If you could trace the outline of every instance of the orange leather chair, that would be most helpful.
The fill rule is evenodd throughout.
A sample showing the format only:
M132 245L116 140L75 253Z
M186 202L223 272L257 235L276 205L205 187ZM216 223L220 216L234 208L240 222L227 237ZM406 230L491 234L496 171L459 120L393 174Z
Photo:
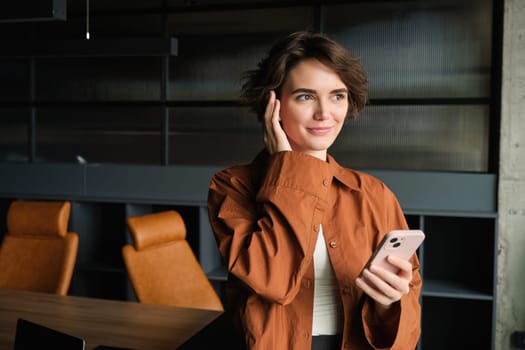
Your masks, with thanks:
M7 232L0 248L0 287L5 288L52 293L66 295L70 286L78 251L78 234L67 231L70 209L70 202L64 201L13 201L10 206L7 215Z
M129 244L123 247L122 252L127 272L138 301L144 303L170 305L223 311L223 305L197 260L186 239L186 229L183 219L178 212L171 210L142 216L128 217L127 222L133 241L133 245Z

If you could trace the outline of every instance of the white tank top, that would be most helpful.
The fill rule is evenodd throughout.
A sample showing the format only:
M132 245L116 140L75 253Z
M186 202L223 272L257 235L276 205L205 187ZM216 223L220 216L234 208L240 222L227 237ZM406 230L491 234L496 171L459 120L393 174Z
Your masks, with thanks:
M343 310L338 287L334 272L328 256L328 252L325 243L323 230L321 225L314 253L314 270L315 274L314 291L313 322L312 335L328 335L341 334L343 325Z

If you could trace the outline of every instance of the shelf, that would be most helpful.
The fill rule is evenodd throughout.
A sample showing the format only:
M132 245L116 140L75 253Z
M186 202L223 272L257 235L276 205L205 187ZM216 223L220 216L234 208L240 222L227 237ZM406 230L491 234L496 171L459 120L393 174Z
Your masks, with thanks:
M461 299L467 299L484 300L491 301L494 299L492 295L485 294L475 290L467 286L457 283L449 281L435 280L423 280L423 287L422 294L423 296Z
M92 16L130 15L156 15L165 13L170 14L180 13L217 12L226 12L244 10L253 10L273 8L282 8L329 5L338 4L346 4L350 2L356 2L356 0L351 1L347 0L267 0L263 1L259 0L236 0L232 1L214 0L208 0L204 1L180 1L180 5L175 2L166 6L147 6L135 8L114 8L110 6L105 8L103 4L92 10ZM85 13L77 11L69 16L73 18L81 18L85 17Z
M0 183L0 197L14 198L51 199L55 198L89 202L136 203L202 206L206 206L207 193L211 176L220 169L216 167L184 166L155 166L100 164L16 163L0 163L0 172L2 179Z
M498 212L490 210L486 211L478 211L460 210L456 211L446 210L425 210L409 209L404 210L405 215L410 216L440 217L444 216L448 217L467 218L485 218L496 219L498 216Z
M422 294L423 297L432 297L447 298L462 299L483 300L490 301L494 300L493 296L479 292L467 286L448 281L424 280ZM206 273L209 279L215 281L227 281L228 277L227 267L223 266L220 266Z
M47 101L6 101L0 102L0 107L28 107L26 106L45 108L58 108L68 107L95 108L100 107L139 106L146 107L153 106L182 107L243 107L239 100L230 99L218 100L207 99L201 100L169 100L165 101L159 100L140 100L135 99L127 101L125 100L92 101L94 100L78 101L55 101L51 100ZM478 98L441 98L411 99L377 99L371 98L368 109L377 106L399 106L442 105L483 105L491 103L488 99ZM3 55L0 47L0 57Z
M426 211L493 213L497 211L496 205L497 175L485 173L447 172L417 171L373 170L364 170L369 174L373 175L384 181L396 195L403 209L407 213Z
M16 1L7 1L2 3L2 11L0 11L0 23L38 22L45 21L66 21L66 0L18 0Z
M28 163L0 163L0 173L2 177L0 184L0 197L10 197L24 195L29 198L64 198L77 200L172 204L206 206L208 186L211 176L222 168L216 166L152 165L98 164ZM448 173L408 171L372 171L364 170L385 182L396 194L403 209L409 213L431 212L438 213L465 212L474 217L478 213L485 213L489 217L495 217L496 174Z
M59 101L50 100L46 101L7 101L9 102L0 101L0 108L25 108L29 107L42 108L73 108L94 109L104 107L112 108L115 107L243 107L238 100L214 100L194 101L188 100L182 101L166 100L168 101L156 100L104 100L94 101L90 100L82 101Z
M489 105L492 101L488 98L388 98L384 99L378 98L377 99L371 98L369 102L369 106L381 106L388 105L386 106L423 105Z
M3 40L0 49L0 57L72 57L123 56L176 56L178 53L178 42L177 38L139 37L105 38L106 37L87 39L65 39L43 40L29 41L31 40Z

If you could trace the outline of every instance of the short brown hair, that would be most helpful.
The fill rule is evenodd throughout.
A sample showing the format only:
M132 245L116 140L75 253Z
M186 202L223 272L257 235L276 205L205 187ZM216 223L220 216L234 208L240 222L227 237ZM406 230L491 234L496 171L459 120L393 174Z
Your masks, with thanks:
M303 60L313 58L319 61L336 72L348 89L349 108L347 117L356 117L363 108L367 102L367 75L362 66L360 61L341 45L322 34L302 31L293 33L276 42L271 48L266 56L258 64L256 69L245 72L242 77L244 81L241 91L241 103L250 107L257 115L258 119L262 122L270 91L275 89L277 96L280 96L280 89L289 71Z

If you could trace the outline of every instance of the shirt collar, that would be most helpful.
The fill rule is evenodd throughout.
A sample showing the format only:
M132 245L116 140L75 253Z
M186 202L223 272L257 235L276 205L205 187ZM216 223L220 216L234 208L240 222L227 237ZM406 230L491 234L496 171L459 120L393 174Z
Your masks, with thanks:
M338 181L352 190L357 191L361 191L361 180L358 172L354 170L341 166L333 157L327 154L327 162L332 169L332 174ZM265 148L256 156L253 163L265 164L265 168L269 159L269 154Z
M344 167L339 164L331 155L327 154L327 161L331 166L333 170L334 177L340 182L352 190L359 191L361 190L361 181L359 176L357 172L353 170Z

